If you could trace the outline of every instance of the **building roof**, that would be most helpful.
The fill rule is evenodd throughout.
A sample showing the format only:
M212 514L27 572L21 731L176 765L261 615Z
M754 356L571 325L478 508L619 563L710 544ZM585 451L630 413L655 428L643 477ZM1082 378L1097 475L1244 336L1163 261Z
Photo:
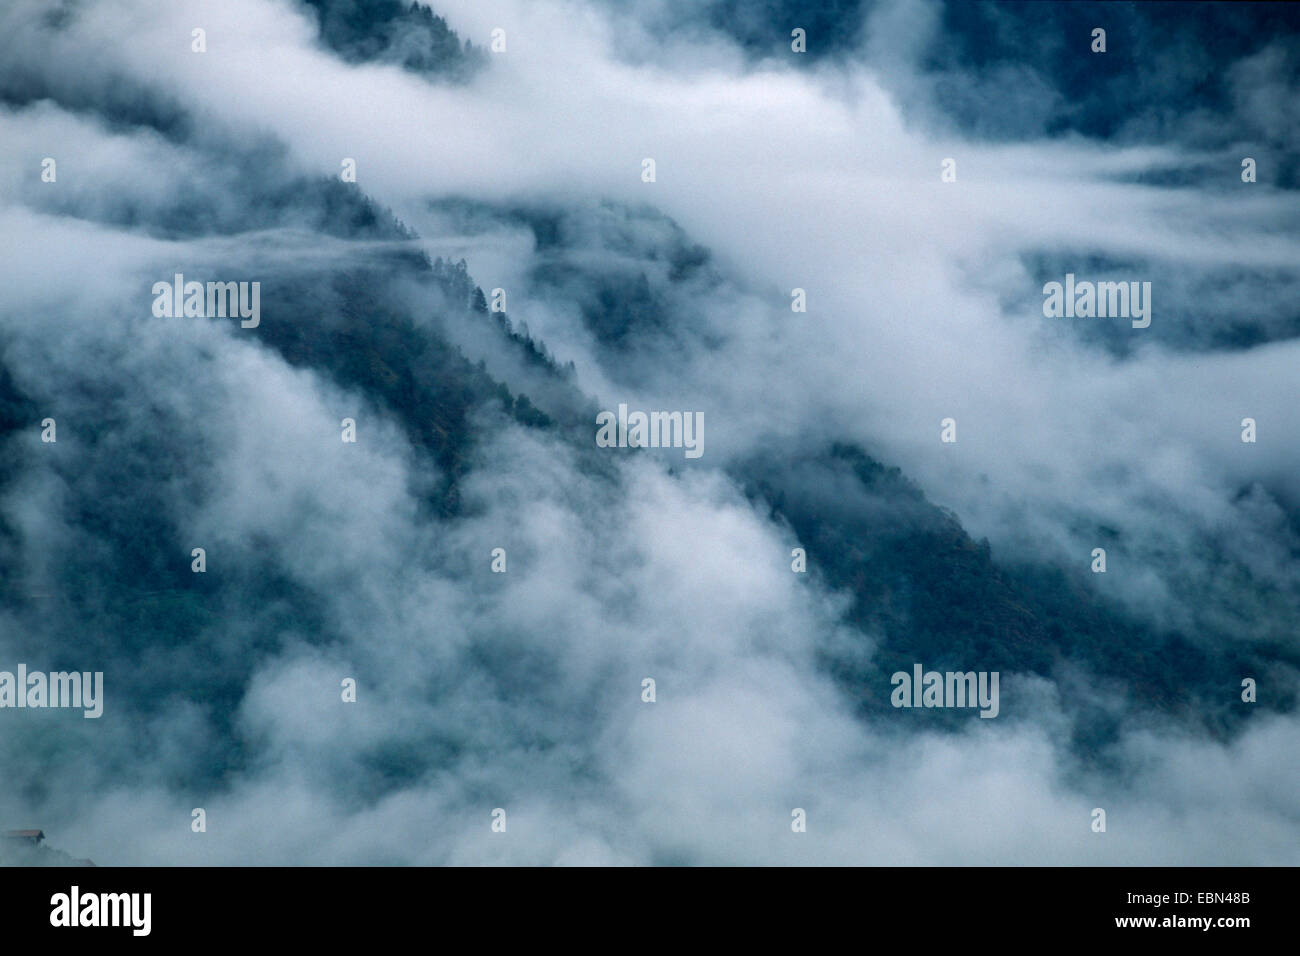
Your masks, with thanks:
M27 829L25 830L15 830L7 831L4 836L10 839L28 839L38 841L44 840L44 834L42 830L36 829Z

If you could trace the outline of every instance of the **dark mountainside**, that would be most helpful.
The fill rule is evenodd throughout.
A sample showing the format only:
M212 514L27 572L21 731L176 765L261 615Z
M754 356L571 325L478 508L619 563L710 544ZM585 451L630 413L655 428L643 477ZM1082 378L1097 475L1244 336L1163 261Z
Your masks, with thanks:
M992 138L1063 137L1074 133L1158 144L1179 141L1212 151L1246 141L1264 148L1276 170L1271 181L1280 188L1300 189L1300 154L1295 150L1293 89L1300 73L1295 45L1276 42L1300 35L1300 13L1293 4L1097 2L1092 0L1056 5L1023 0L990 3L942 0L935 36L923 43L921 61L923 79L934 84L935 100L947 121L968 135ZM756 60L774 56L788 62L792 28L806 30L808 63L856 56L864 18L883 9L878 0L832 0L807 8L793 0L708 0L692 9L695 19L680 25L683 7L665 7L651 23L661 29L706 27L737 39ZM1233 83L1245 76L1270 76L1280 98L1262 110L1240 95ZM1089 48L1093 28L1108 31L1105 57L1074 56L1070 51ZM1170 185L1208 178L1205 171L1183 164L1168 173ZM1272 111L1290 98L1290 123ZM1015 110L1005 109L1008 95L1017 97Z
M433 77L464 82L487 63L487 53L467 40L462 43L443 18L419 3L406 4L397 0L302 0L318 17L322 42L348 62L393 62L410 71Z
M832 658L827 661L869 714L887 709L888 674L919 661L939 669L964 668L970 660L988 661L991 667L1064 679L1063 669L1075 664L1126 687L1134 707L1178 716L1221 733L1236 725L1230 689L1243 673L1269 673L1281 660L1300 666L1300 657L1286 649L1288 629L1278 620L1300 624L1300 593L1272 594L1240 566L1186 585L1187 605L1204 609L1194 633L1162 632L1133 618L1098 591L1097 577L1085 567L1007 566L961 528L960 517L931 503L904 475L851 444L835 443L734 465L733 477L752 497L769 507L772 520L790 525L809 554L810 570L854 596L850 620L864 632L885 638L870 669ZM540 261L530 276L529 296L573 301L601 347L601 364L634 381L648 356L669 357L692 331L690 317L696 298L728 284L705 250L653 209L629 210L604 202L594 212L543 207L505 208L459 201L437 204L454 212L461 228L481 228L488 222L523 225L533 231ZM1120 715L1095 713L1091 703L1079 703L1078 744L1086 750L1112 741ZM1094 533L1113 553L1123 554L1128 543L1120 532L1099 527ZM925 716L940 723L964 720L967 715L938 709ZM1234 608L1235 628L1226 631L1215 610ZM1300 537L1292 536L1293 553L1300 554ZM1289 699L1276 703L1286 711L1296 703Z

